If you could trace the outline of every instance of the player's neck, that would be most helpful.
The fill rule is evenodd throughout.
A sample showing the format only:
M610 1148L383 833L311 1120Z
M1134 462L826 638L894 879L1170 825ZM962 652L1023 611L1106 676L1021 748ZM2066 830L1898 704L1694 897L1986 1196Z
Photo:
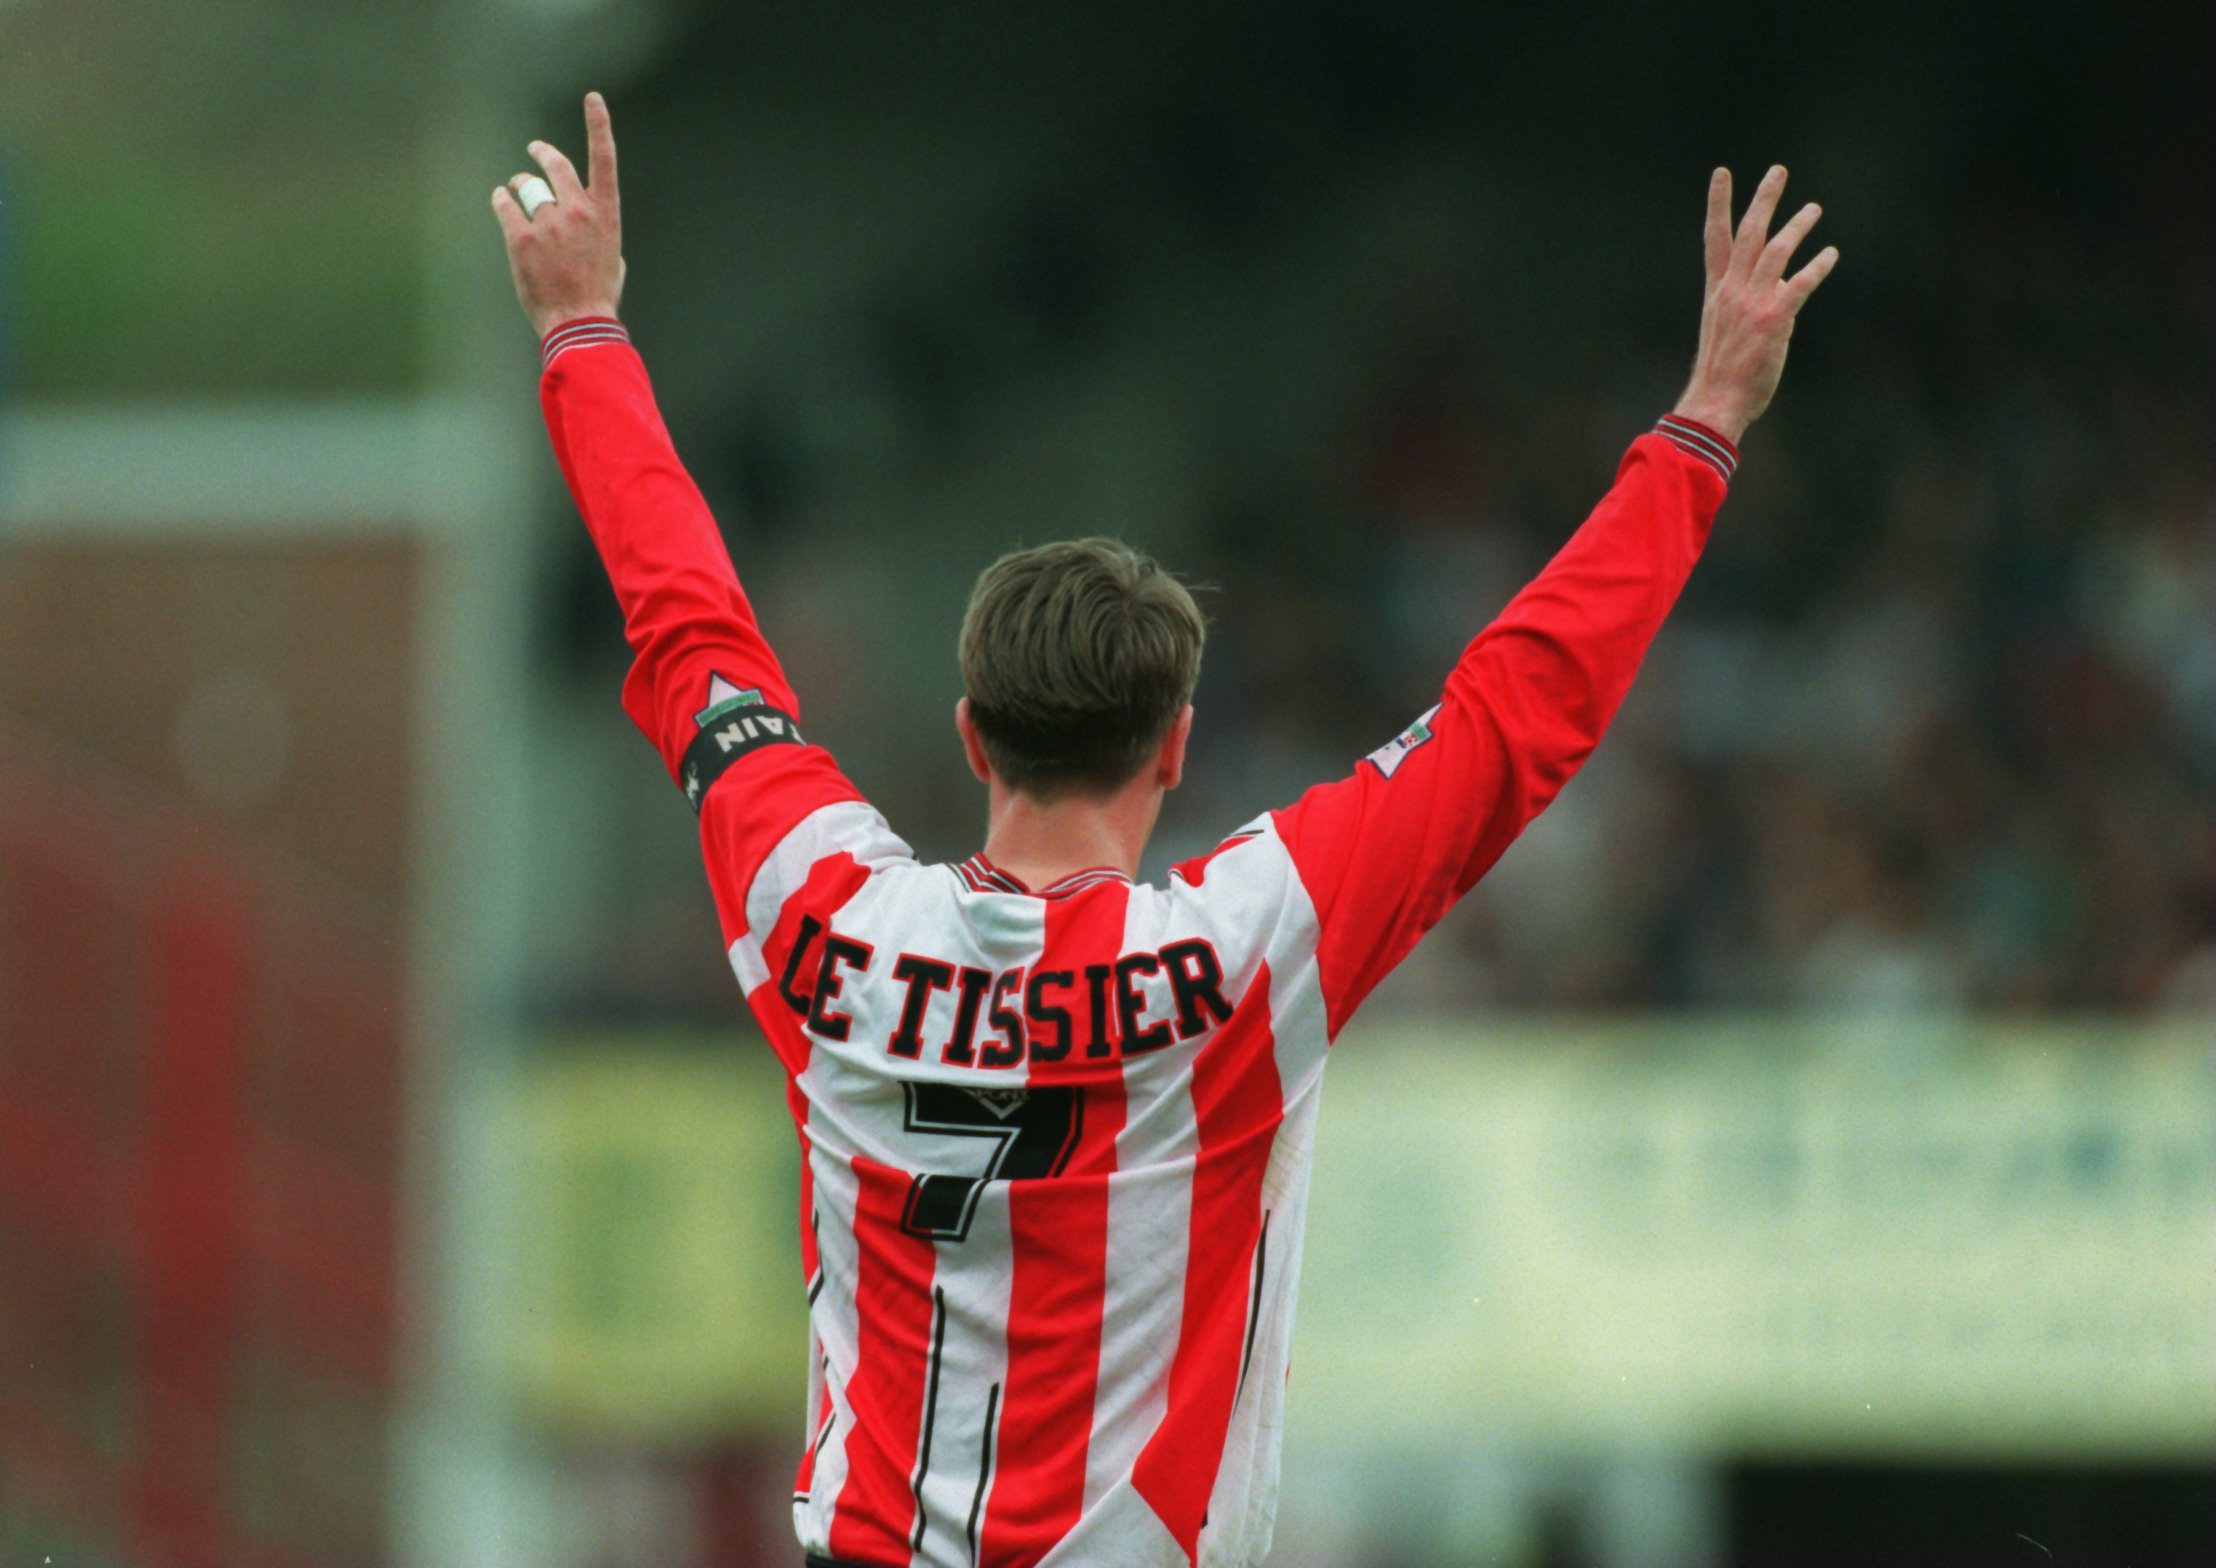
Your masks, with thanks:
M984 853L994 864L1031 888L1043 888L1078 871L1108 866L1135 878L1140 857L1158 814L1163 790L1150 779L1137 779L1109 796L1068 796L1045 804L994 781L990 784L989 823Z

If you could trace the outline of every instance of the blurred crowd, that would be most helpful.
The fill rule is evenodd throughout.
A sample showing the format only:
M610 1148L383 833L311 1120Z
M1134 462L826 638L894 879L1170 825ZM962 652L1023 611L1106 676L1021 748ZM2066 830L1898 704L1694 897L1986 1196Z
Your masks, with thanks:
M2206 259L2148 277L2145 258L2088 255L2025 215L1994 211L1964 225L1993 248L1952 259L1985 285L1949 302L1856 299L1852 339L1814 302L1773 416L1755 430L1711 548L1609 739L1583 774L1382 995L1440 1005L2027 1011L2216 1009L2216 524L2207 361L2192 339L2163 341L2162 316L2182 296L2208 306ZM1321 516L1303 519L1269 497L1233 496L1214 511L1208 572L1227 585L1201 696L1204 745L1254 776L1222 782L1282 800L1420 712L1461 642L1534 572L1595 495L1622 437L1650 416L1637 397L1668 379L1674 357L1568 374L1554 387L1492 384L1481 317L1464 305L1414 305L1332 467ZM1269 550L1290 529L1341 548Z
M2216 1012L2216 486L2212 486L2208 256L2188 245L2154 258L2093 249L2088 228L1999 203L1964 218L1955 251L1855 273L1853 255L1809 310L1777 403L1756 430L1706 553L1607 741L1555 804L1379 994L1381 1006L2043 1014ZM1655 309L1625 333L1593 324L1547 366L1467 279L1380 280L1382 328L1358 345L1328 438L1281 462L1229 465L1166 524L1165 561L1200 584L1212 626L1187 785L1168 800L1148 875L1350 765L1428 707L1460 648L1542 565L1599 496L1627 438L1651 422L1688 360L1681 311ZM730 1014L728 978L705 943L692 848L671 829L663 858L636 874L625 920L595 921L555 996L588 1012ZM983 808L944 731L944 702L904 703L896 758L841 754L926 858L957 858L976 846ZM870 684L847 643L834 606L805 604L750 541L749 572L785 654L824 704ZM604 661L580 672L597 731L616 675ZM605 617L597 569L586 558L576 591ZM658 778L640 811L665 818ZM586 645L619 651L605 621Z

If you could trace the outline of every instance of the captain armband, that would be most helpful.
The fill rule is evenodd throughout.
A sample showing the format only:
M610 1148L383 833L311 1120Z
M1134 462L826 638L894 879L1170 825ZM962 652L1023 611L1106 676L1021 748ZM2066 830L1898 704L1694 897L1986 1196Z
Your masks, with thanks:
M806 745L793 717L777 708L756 702L732 709L703 726L685 751L679 770L679 782L696 813L700 811L706 794L720 776L741 758L771 745Z

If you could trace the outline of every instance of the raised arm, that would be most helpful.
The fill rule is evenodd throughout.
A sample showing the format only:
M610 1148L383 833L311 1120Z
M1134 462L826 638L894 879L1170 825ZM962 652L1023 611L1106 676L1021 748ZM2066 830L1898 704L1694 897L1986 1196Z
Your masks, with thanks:
M1632 443L1610 492L1550 563L1464 651L1434 708L1340 781L1316 787L1274 817L1319 919L1318 959L1332 1033L1377 983L1550 802L1598 743L1695 563L1737 463L1737 442L1776 391L1796 313L1837 260L1828 248L1788 279L1784 269L1819 212L1806 206L1771 239L1767 232L1785 176L1774 167L1759 186L1735 235L1729 223L1730 179L1720 168L1711 181L1706 232L1707 278L1699 347L1690 381L1674 412Z
M615 314L624 279L614 137L606 104L596 93L586 98L589 182L556 147L538 140L529 147L544 176L519 174L492 195L519 299L542 344L541 401L555 454L619 601L634 660L622 701L702 818L709 873L729 939L747 930L746 906L762 862L798 823L826 806L860 799L826 753L800 737L798 701L757 623L711 513L674 450L643 365ZM745 788L713 787L744 764Z
M594 93L585 100L590 178L587 184L560 150L541 140L529 145L545 176L519 174L492 194L519 298L542 343L541 401L555 454L616 592L635 660L624 690L624 706L697 805L721 768L760 744L782 740L798 720L797 701L756 622L710 510L675 453L643 365L615 314L624 278L615 146L607 105ZM757 723L739 733L747 747L714 748L713 721L742 711Z

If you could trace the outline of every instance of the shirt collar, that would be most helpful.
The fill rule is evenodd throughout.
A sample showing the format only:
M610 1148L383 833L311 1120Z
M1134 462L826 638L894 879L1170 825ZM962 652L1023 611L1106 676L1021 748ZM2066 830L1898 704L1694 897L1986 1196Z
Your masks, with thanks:
M1132 878L1114 867L1097 866L1073 872L1036 891L1012 874L1000 868L980 852L955 866L956 873L973 891L1011 893L1051 899L1066 897L1102 882L1111 881L1131 884Z

